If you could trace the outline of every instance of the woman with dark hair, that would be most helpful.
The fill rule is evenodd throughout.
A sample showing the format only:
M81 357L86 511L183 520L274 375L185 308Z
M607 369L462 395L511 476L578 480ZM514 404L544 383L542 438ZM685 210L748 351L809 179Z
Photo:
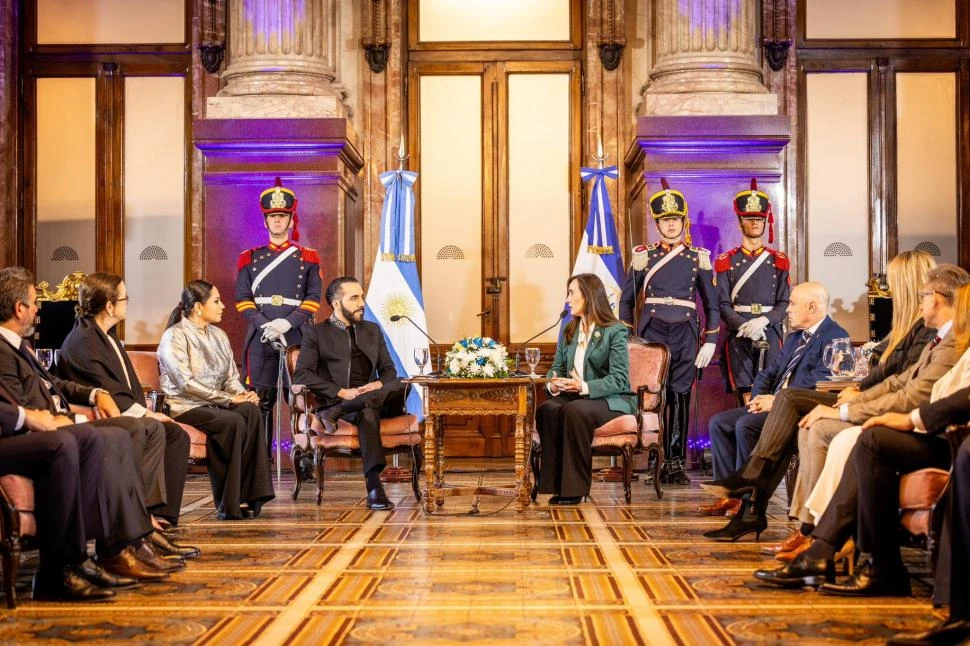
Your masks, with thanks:
M269 459L261 446L264 431L256 393L245 389L241 381L227 334L213 324L221 322L224 307L217 288L207 281L194 280L183 290L180 303L173 311L158 348L160 384L175 420L194 426L207 435L210 483L219 519L236 520L259 515L263 504L275 497L271 480Z
M627 347L628 329L613 314L602 282L595 274L579 274L568 279L566 301L574 318L567 325L557 347L552 367L547 376L554 378L546 388L552 397L542 404L536 412L536 421L542 449L538 492L552 494L549 504L573 505L589 494L592 476L592 441L594 430L615 417L635 412L635 398L629 382L629 356Z
M137 419L150 433L164 438L164 459L157 474L144 474L146 505L153 515L174 526L178 523L185 481L189 451L189 440L184 430L169 417L148 410L140 383L123 344L117 337L117 325L126 319L129 294L121 276L97 271L86 276L80 287L75 325L62 344L57 370L62 377L107 390L117 404L123 418ZM157 547L164 553L176 553L186 556L198 556L198 549L175 545L159 535L154 538Z

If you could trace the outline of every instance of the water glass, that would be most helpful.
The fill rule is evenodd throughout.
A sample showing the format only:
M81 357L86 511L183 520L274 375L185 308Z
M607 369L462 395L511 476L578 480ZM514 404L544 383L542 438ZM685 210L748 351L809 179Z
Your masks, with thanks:
M53 359L54 357L54 365L55 365L59 364L60 360L60 353L61 353L60 349L55 349Z
M525 359L530 368L530 373L528 376L531 378L538 378L539 376L535 371L537 365L538 365L540 357L540 349L537 347L527 347L525 350Z
M414 348L413 353L414 360L419 368L419 375L423 375L425 366L429 360L429 348L425 347L417 347L419 348Z
M46 370L50 370L53 363L53 349L48 349L39 348L34 350L38 363Z

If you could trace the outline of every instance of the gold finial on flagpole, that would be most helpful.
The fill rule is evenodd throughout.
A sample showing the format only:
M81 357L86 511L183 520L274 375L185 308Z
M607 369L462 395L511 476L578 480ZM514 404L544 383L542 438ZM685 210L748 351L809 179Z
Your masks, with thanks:
M604 154L603 148L602 137L601 133L598 133L597 140L597 153L594 157L594 160L598 162L600 168L604 168L604 163L608 156L609 155Z
M405 160L410 156L406 154L405 147L405 136L403 130L402 131L398 152L396 156L399 162L399 170L403 170Z

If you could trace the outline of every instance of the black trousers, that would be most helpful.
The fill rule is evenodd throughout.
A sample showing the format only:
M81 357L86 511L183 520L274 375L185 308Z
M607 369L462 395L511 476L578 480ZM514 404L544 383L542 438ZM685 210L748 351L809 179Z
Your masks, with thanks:
M405 387L398 379L383 385L380 389L367 393L352 400L345 400L335 406L329 413L333 419L343 419L357 426L364 476L371 474L372 478L386 467L386 460L380 436L380 419L404 415L405 399Z
M165 519L174 525L178 523L183 496L187 471L190 448L190 440L185 431L176 422L160 422L151 418L147 418L163 427L165 440L164 457L164 471L166 495L164 503L151 508L150 511L155 515Z
M963 441L954 459L951 476L949 497L941 539L940 552L936 570L934 596L933 603L941 605L950 605L950 620L970 620L970 595L966 582L970 580L970 439Z
M754 478L762 476L761 470L765 463L770 463L774 470L783 473L787 468L790 457L797 447L798 421L805 415L818 405L834 405L837 400L837 395L813 390L786 388L777 394L762 428L761 434L742 472L745 477Z
M145 505L151 508L165 503L167 493L166 486L165 463L166 436L164 427L156 420L149 418L137 418L120 416L113 418L103 418L92 420L91 424L97 427L109 426L123 429L129 433L131 444L131 459L140 478L142 495Z
M901 475L920 469L929 467L948 468L950 463L949 449L946 440L938 436L899 431L883 427L874 427L862 433L846 464L843 476L829 504L813 532L813 536L837 548L855 533L859 551L871 554L874 561L891 569L902 569L902 564L896 530L899 523L899 480Z
M104 471L104 489L107 508L107 531L104 535L88 537L98 539L97 548L99 553L107 554L116 552L153 531L150 516L146 508L141 473L136 463L130 433L126 429L109 425L113 421L132 418L109 418L92 422L101 434L105 444Z
M176 420L196 427L207 436L208 471L214 503L221 518L230 519L242 519L241 503L266 502L275 498L271 476L270 463L263 444L263 428L259 408L250 402L225 408L199 406L176 416Z
M713 477L717 480L723 479L741 469L755 446L770 413L749 413L746 408L735 408L718 413L709 420L709 435L712 447L713 467Z
M41 572L52 577L66 565L82 563L86 556L86 542L90 532L97 534L104 533L107 514L102 486L105 460L105 445L100 432L88 424L78 424L47 432L29 433L5 437L0 442L0 475L15 474L29 478L33 481L36 504L34 514L36 520Z
M536 412L536 422L542 449L538 493L561 495L565 497L588 496L592 478L592 440L595 429L622 414L609 408L605 399L588 399L572 394L560 394L544 402Z

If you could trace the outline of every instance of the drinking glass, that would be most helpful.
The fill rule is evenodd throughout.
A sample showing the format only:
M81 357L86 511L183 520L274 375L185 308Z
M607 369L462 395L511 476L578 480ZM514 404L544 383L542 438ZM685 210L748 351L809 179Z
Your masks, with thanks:
M55 365L59 364L60 358L60 353L61 353L60 349L55 349L53 353L54 365Z
M538 365L540 357L540 349L537 347L527 347L525 350L525 359L530 368L530 373L528 376L531 378L538 378L539 376L535 371L537 365Z
M36 357L41 366L46 370L50 370L53 362L53 350L49 349L37 348L35 352Z
M850 378L854 376L856 368L856 356L850 338L835 339L826 346L823 351L823 364L830 369L832 377L842 379Z
M414 348L413 352L414 360L419 368L419 375L424 375L424 368L429 359L429 348L425 347Z

